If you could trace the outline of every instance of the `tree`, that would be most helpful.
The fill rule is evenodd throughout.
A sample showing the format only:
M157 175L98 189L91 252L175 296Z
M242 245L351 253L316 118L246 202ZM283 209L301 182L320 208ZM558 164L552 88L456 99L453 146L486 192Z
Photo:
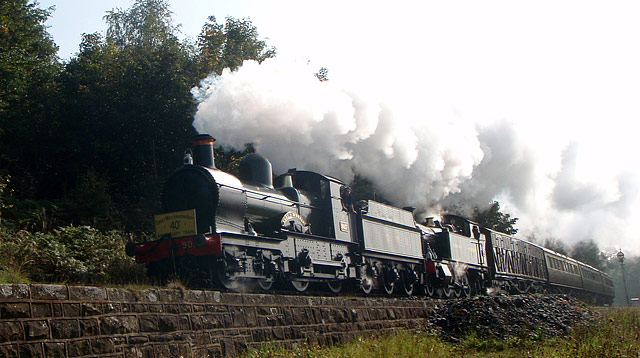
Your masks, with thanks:
M550 237L546 239L545 240L543 244L544 247L564 255L568 255L568 253L565 244L556 238Z
M389 203L376 189L375 185L371 181L364 177L358 174L356 174L353 180L350 185L352 189L352 195L355 201L364 200L374 200L380 202Z
M98 34L84 35L79 54L66 65L62 80L64 125L68 134L66 144L60 151L61 156L68 162L60 164L65 168L67 187L83 184L78 179L90 170L110 184L111 198L118 203L127 220L125 227L135 229L149 224L151 215L157 204L163 179L182 161L182 151L176 148L186 148L195 132L191 124L196 105L190 91L200 80L190 47L180 42L174 32L177 28L171 24L171 17L166 0L137 0L130 9L110 11L105 18L109 26L106 39Z
M324 82L329 80L328 75L328 69L324 67L321 67L318 72L314 74L319 81Z
M111 11L108 11L104 18L108 25L107 34L107 38L111 39L118 48L124 48L128 46L152 47L159 46L168 41L173 42L177 42L175 34L178 30L178 27L173 25L172 18L172 13L166 0L136 0L130 9L124 10L117 8Z
M56 129L55 111L56 97L56 82L60 67L56 58L57 47L52 40L44 25L52 9L43 10L37 7L37 3L28 4L28 0L5 0L0 2L0 167L5 172L0 174L9 174L14 178L21 178L12 182L17 195L34 194L49 165L47 151L50 147L52 134Z
M577 260L588 264L599 269L603 268L603 260L601 256L601 251L597 245L592 239L588 239L579 242L574 245L571 251L571 257Z
M207 23L203 27L197 41L197 45L199 49L198 59L200 66L202 76L205 76L212 72L220 74L225 67L234 70L241 66L244 60L256 60L261 62L268 58L274 57L276 53L275 47L267 47L265 41L258 39L258 33L257 28L253 25L249 19L238 19L231 17L227 17L225 25L217 24L215 16L210 16Z
M518 229L514 227L519 218L511 218L510 214L507 214L500 212L500 205L498 201L494 201L488 208L483 210L476 206L473 210L472 221L476 222L480 225L497 231L512 235L517 233Z

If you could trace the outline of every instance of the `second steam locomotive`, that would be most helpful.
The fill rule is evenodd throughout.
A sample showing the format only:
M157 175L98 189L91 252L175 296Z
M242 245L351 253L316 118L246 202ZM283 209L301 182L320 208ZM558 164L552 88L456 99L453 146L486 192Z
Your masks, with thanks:
M125 250L140 263L145 263L152 279L162 282L175 275L194 285L203 286L217 285L234 290L246 285L269 291L277 283L283 283L300 292L306 291L311 284L321 284L337 294L348 284L368 293L375 289L390 293L465 296L491 289L501 289L510 292L554 292L571 293L599 303L610 303L613 298L613 283L606 274L588 265L532 243L482 227L460 216L445 215L440 222L430 219L417 224L410 208L402 209L371 200L357 203L352 202L350 190L341 180L314 172L292 169L273 180L271 163L258 154L249 154L240 161L238 177L216 169L213 152L214 139L208 135L198 135L185 156L185 164L174 172L168 180L162 194L163 214L156 216L156 240L140 243L129 243Z

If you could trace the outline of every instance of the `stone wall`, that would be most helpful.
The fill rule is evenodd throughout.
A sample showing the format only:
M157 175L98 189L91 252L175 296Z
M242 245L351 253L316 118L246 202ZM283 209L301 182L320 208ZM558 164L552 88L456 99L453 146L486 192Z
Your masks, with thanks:
M2 284L0 288L0 357L205 357L234 356L267 342L291 346L304 343L332 344L348 342L361 335L378 335L401 329L418 330L425 326L433 305L429 300L409 299L325 297L287 295L223 293L215 291L167 289L148 289L136 291L116 288L31 284Z

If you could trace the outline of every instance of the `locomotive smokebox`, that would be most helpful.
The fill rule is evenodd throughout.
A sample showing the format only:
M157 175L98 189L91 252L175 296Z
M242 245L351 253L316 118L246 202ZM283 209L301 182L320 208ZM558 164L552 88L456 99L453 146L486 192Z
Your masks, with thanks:
M192 150L194 158L194 164L210 168L215 169L214 151L214 147L215 139L211 136L207 134L200 134L193 138L192 146Z

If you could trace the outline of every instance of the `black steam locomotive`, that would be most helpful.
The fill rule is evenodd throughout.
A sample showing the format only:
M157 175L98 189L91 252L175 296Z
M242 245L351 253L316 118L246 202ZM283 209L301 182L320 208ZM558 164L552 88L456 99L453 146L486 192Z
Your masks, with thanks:
M375 289L389 293L438 295L460 297L496 289L512 292L555 292L572 293L602 303L612 302L614 285L608 276L595 268L534 244L480 226L460 216L445 215L440 222L430 219L421 224L415 222L411 208L402 209L371 200L353 203L349 188L339 179L313 172L291 169L273 180L271 163L258 154L249 154L240 161L239 178L216 169L213 152L214 138L202 134L194 139L193 147L185 153L185 164L168 179L162 194L163 214L155 216L157 240L140 243L129 243L125 251L139 263L145 263L151 278L162 283L174 275L196 286L218 285L234 291L247 285L269 291L275 283L285 284L300 292L307 290L310 284L321 284L336 294L349 284L369 293Z

